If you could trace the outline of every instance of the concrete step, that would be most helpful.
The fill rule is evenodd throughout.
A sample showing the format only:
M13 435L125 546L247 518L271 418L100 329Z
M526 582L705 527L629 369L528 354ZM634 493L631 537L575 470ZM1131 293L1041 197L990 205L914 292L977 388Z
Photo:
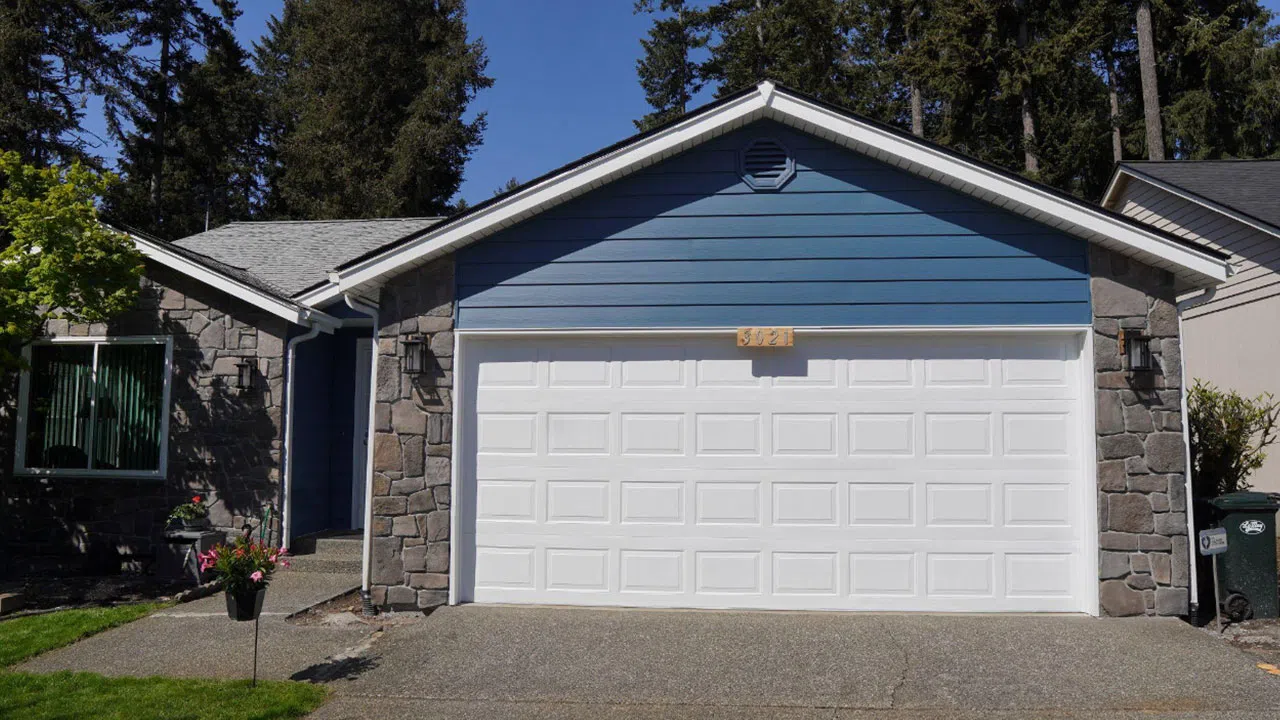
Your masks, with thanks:
M290 571L305 573L345 573L358 576L361 570L361 559L358 554L354 557L335 557L319 554L307 554L290 557Z
M361 558L362 537L358 536L352 537L342 537L316 538L314 554L334 558Z

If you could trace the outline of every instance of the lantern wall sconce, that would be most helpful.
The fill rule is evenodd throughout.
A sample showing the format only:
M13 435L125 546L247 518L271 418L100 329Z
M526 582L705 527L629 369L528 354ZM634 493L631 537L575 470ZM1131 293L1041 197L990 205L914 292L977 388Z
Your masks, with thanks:
M246 359L236 363L237 373L237 378L236 387L240 390L248 390L252 389L253 381L252 383L254 364L250 361Z
M1149 372L1156 369L1151 350L1151 338L1138 332L1126 332L1122 330L1120 339L1127 359L1128 370L1132 372Z
M403 356L402 370L406 375L419 375L425 373L427 368L428 337L419 335L407 337L401 341Z

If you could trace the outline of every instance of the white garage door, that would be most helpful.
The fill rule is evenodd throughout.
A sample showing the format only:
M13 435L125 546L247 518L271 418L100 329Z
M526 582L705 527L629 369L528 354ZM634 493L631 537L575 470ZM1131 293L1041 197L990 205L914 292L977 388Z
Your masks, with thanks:
M1078 340L1076 336L872 335L799 333L791 350L737 349L733 335L500 338L468 337L463 343L464 402L459 502L459 599L463 601L677 607L955 611L1088 611L1085 589L1096 582L1086 551Z

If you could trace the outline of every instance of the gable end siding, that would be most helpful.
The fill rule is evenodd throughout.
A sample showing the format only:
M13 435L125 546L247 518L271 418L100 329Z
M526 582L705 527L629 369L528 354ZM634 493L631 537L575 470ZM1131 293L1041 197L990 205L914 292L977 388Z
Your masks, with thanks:
M905 172L770 121L761 121L716 139L460 250L457 255L458 327L463 328L721 327L745 325L839 326L918 325L1042 325L1090 323L1089 290L1085 242ZM781 140L795 156L795 176L778 192L756 193L739 177L739 150L758 137Z
M1231 254L1230 262L1235 273L1219 286L1212 300L1194 307L1184 315L1187 320L1275 297L1280 294L1280 239L1207 207L1174 194L1137 178L1128 178L1111 206L1119 212L1170 233Z

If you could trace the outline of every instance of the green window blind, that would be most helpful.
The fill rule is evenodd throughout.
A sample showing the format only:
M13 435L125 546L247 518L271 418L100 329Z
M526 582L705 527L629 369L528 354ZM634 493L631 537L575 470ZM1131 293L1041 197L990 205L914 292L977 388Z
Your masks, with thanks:
M25 465L30 468L59 469L158 471L160 464L164 413L165 345L151 343L105 344L90 344L37 345L32 348L32 370L28 408Z

